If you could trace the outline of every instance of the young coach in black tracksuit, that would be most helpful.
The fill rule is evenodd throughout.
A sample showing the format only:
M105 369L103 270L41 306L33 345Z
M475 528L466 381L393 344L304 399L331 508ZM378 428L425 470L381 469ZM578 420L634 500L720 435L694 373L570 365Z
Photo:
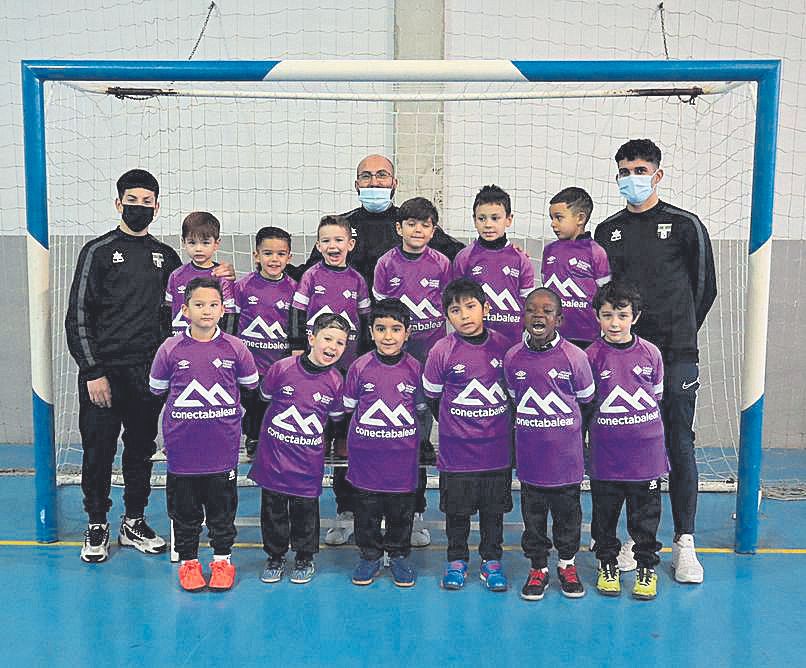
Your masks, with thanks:
M677 580L683 582L702 582L703 572L695 554L693 539L698 487L698 475L694 449L693 423L699 382L697 333L714 301L717 291L713 253L707 229L696 215L660 200L655 189L663 175L660 149L649 139L627 141L616 153L619 191L627 200L626 208L599 224L593 237L607 252L614 280L627 280L637 284L645 305L641 317L634 327L635 333L656 345L662 353L665 371L662 413L671 470L669 476L670 494L674 523L673 566Z
M389 159L380 155L369 155L360 161L357 168L355 188L363 205L343 215L350 221L356 246L348 256L348 265L356 269L366 281L372 297L375 266L382 255L402 243L395 227L399 210L391 201L397 186L397 180L394 175L394 167ZM333 479L333 487L337 503L337 513L353 512L353 487L346 479L346 467L335 468ZM441 228L437 227L429 245L452 260L465 245L445 233ZM314 248L307 262L299 267L289 268L288 274L298 281L304 271L322 259L321 254ZM421 481L417 492L416 513L425 512L425 469L421 468ZM330 531L325 542L332 541ZM359 349L359 354L368 351Z

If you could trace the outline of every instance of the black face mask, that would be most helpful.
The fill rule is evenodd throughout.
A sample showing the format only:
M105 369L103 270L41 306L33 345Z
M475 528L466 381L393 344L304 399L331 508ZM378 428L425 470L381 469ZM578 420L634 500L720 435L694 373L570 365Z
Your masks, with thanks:
M151 207L138 205L123 204L122 221L134 232L139 232L145 229L153 221L155 208Z

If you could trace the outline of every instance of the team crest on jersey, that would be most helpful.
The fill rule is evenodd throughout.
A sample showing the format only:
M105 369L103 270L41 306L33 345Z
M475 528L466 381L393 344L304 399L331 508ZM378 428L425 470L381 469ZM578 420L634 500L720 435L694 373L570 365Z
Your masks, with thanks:
M471 274L475 276L477 276L483 273L483 268L482 266L476 265L471 270Z
M333 397L316 392L312 396L315 402L319 402L325 405L329 405L333 401Z
M357 300L357 292L355 291L348 290L344 290L342 294L345 299L352 299Z
M497 368L501 366L501 362L500 360L496 358L492 358L490 361L490 365L494 367L492 368Z
M428 279L424 278L420 280L420 285L425 288L427 287L434 288L440 288L440 281L437 279Z
M502 269L502 273L507 276L515 278L519 278L519 269L513 267L505 266Z
M622 234L620 230L618 229L614 229L611 233L610 242L619 241L622 239Z
M259 300L259 298L258 297L254 295L250 295L247 300L250 305L254 305L258 304Z
M212 361L212 364L217 368L232 369L234 365L234 360L226 360L228 359L223 360L219 358L217 358Z
M123 252L117 251L117 250L113 252L112 257L112 263L123 263L125 258L124 257L122 253Z
M560 370L559 371L554 368L549 370L548 374L552 379L569 380L571 375L569 370Z
M285 310L289 308L290 308L290 304L281 299L276 302L276 307L281 310Z
M668 239L671 234L672 224L657 224L657 235L659 239L664 240Z
M641 367L640 365L636 365L632 370L635 374L639 376L643 375L647 376L651 376L652 372L652 367L648 366Z
M158 268L162 268L164 260L164 255L160 252L152 252L152 259L154 266Z
M575 257L569 258L569 265L573 266L583 271L590 270L590 265L586 262Z
M399 392L404 393L413 394L416 389L414 386L401 382L395 387Z

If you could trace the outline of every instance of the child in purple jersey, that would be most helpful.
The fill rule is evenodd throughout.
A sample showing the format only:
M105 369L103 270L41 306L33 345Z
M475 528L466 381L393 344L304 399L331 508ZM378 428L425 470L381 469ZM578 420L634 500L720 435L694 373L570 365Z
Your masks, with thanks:
M641 299L637 290L628 284L609 283L598 290L593 302L602 330L602 337L586 350L596 384L596 393L590 417L592 522L591 531L599 564L597 588L602 594L616 596L620 594L620 580L617 562L620 546L616 533L619 514L626 499L628 532L634 541L633 551L638 567L632 595L645 600L656 598L657 576L654 568L659 562L658 552L661 546L656 537L661 512L660 479L669 469L659 405L663 392L663 363L658 347L632 334L631 328L641 315Z
M291 308L289 340L294 354L300 354L305 346L305 339L316 317L323 313L339 313L350 325L347 347L336 366L343 376L360 352L365 352L367 331L366 320L370 307L370 302L367 284L361 274L347 264L347 255L355 246L351 225L345 217L329 215L321 219L318 226L316 246L324 259L308 269L300 280ZM326 545L346 544L353 532L353 491L346 479L346 469L339 465L333 471L333 489L336 499L337 517L325 537ZM325 436L329 447L332 442L334 454L346 458L346 437L329 433Z
M234 294L238 317L237 333L253 354L261 379L265 376L272 364L281 359L290 355L290 346L288 342L289 313L297 283L284 272L291 257L291 237L286 231L276 227L263 227L256 234L254 255L256 270L236 282ZM258 400L244 406L246 411L243 426L246 437L246 456L251 462L257 447L260 428L266 404Z
M260 390L262 398L270 403L264 415L256 458L248 476L261 487L261 526L264 550L269 555L261 577L262 582L275 583L282 579L289 542L296 553L295 565L290 577L291 582L301 584L309 582L315 574L313 555L318 552L320 523L319 506L324 468L324 432L328 419L339 420L343 419L342 377L335 366L346 347L351 325L338 314L322 313L314 321L307 354L283 359L272 365L262 382Z
M437 343L429 353L423 376L423 386L432 412L439 422L440 509L445 513L448 542L447 563L441 583L445 589L461 589L464 585L469 559L468 541L471 515L479 512L481 577L490 591L506 591L508 584L500 562L503 551L503 515L512 509L511 484L511 458L512 420L510 404L504 390L503 359L508 347L503 335L484 326L484 316L490 311L480 284L468 279L459 279L451 282L444 291L442 300L448 319L456 331Z
M525 342L510 348L504 359L505 378L515 406L516 462L518 478L521 482L521 508L525 529L522 536L522 547L532 566L520 595L527 600L541 600L548 585L548 555L553 543L560 555L557 571L563 594L571 598L583 597L584 589L578 577L574 560L579 549L582 513L580 501L580 484L584 475L581 404L592 400L595 389L588 360L584 353L558 334L557 329L563 322L563 311L559 296L546 288L539 288L527 296L524 313ZM549 511L552 516L552 539L548 538L547 525Z
M205 516L214 553L209 588L217 590L230 589L234 583L235 568L230 561L236 530L238 449L241 436L239 397L239 386L249 389L257 388L258 374L251 354L240 340L218 330L218 322L223 314L223 295L219 282L211 278L195 278L188 283L184 296L183 313L190 323L185 333L163 342L151 367L149 386L155 394L169 393L163 414L163 431L166 449L168 470L166 489L168 513L173 523L176 549L180 557L179 578L182 589L195 592L207 586L198 557L199 536Z
M184 293L189 282L197 277L211 277L213 268L217 266L213 258L220 246L220 222L209 212L191 212L182 222L182 241L184 249L191 261L174 271L169 278L165 294L166 303L171 306L172 325L173 335L182 334L189 324L183 315ZM236 309L234 297L234 283L228 279L220 278L223 295L224 316L221 322L222 330L228 333L235 333L235 317Z
M600 336L600 328L591 303L598 288L611 280L607 256L603 248L596 243L585 229L593 209L592 198L583 188L570 187L562 190L551 199L549 211L552 229L558 240L549 244L544 249L541 270L543 286L552 290L561 298L563 310L563 320L559 330L561 335L583 350Z
M422 364L402 349L410 333L410 313L405 304L399 299L380 300L373 308L370 317L370 331L377 350L365 354L353 363L348 371L344 392L345 410L353 412L348 434L348 480L356 490L354 510L356 544L360 551L360 560L353 573L352 582L357 585L370 585L380 571L384 552L388 553L395 585L402 587L414 586L417 573L409 561L415 506L415 489L418 484L418 441L417 414L427 409L421 389ZM381 523L385 519L385 532L381 533Z
M488 299L489 311L485 319L488 327L504 335L510 346L519 342L522 335L521 318L524 299L535 287L535 272L529 257L521 250L511 245L506 236L506 230L512 225L513 219L510 197L504 190L494 184L482 188L476 196L473 206L473 223L480 237L458 253L453 263L453 278L468 278L479 283Z
M424 365L428 352L435 343L447 334L445 318L441 300L442 291L451 279L451 264L447 257L428 245L436 232L439 219L436 207L426 198L418 197L405 201L398 210L396 229L402 240L401 246L392 249L380 258L375 268L373 292L377 300L389 297L399 298L409 309L412 319L411 333L404 348ZM425 465L435 465L436 455L430 439L434 417L427 411L418 416L420 432L421 475L417 495L412 543L417 548L430 544L430 533L424 522L426 473Z

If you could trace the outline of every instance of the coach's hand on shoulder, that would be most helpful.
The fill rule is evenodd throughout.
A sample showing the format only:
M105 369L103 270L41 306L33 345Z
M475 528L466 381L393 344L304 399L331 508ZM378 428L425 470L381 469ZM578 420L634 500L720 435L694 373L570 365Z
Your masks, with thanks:
M111 389L107 376L103 376L98 379L87 381L87 387L90 399L93 404L99 407L107 408L111 408L112 396Z
M236 277L234 267L231 263L223 262L214 267L211 274L216 278L220 279L223 278L234 281Z

